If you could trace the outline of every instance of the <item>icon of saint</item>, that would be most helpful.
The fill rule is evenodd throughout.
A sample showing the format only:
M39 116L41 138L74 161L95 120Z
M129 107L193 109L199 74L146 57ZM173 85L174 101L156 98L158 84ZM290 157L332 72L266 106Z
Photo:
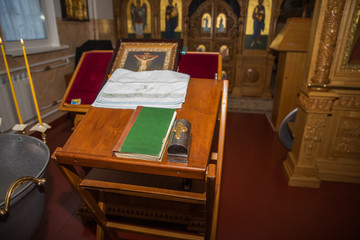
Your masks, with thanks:
M172 6L173 0L168 0L168 4L166 8L165 17L166 26L165 31L165 38L169 38L170 39L175 38L175 29L177 28L178 24L178 8L176 2L174 6L173 4Z
M207 16L204 18L204 24L203 31L209 32L208 31L210 30L208 24L209 26L209 20Z
M216 31L219 32L225 32L226 28L226 16L225 18L224 14L219 14L219 16L217 18L217 24Z
M224 27L223 22L223 18L221 18L219 24L219 31L223 31Z
M254 9L253 15L252 15L254 22L253 26L254 30L253 36L252 38L251 47L252 47L256 44L254 43L261 44L260 37L261 39L261 31L264 31L265 25L265 7L262 5L263 1L264 0L258 0L258 4Z
M219 51L223 58L223 59L227 57L229 54L229 50L227 46L226 45L222 45L224 46L221 46L220 51Z
M84 20L88 19L87 10L87 4L86 0L76 0L78 1L72 0L65 0L66 6L66 10L67 18L69 19Z
M145 3L141 4L140 0L136 0L136 7L132 2L131 5L131 10L132 22L133 28L136 33L136 37L139 38L143 38L143 33L145 29L147 22L147 8Z

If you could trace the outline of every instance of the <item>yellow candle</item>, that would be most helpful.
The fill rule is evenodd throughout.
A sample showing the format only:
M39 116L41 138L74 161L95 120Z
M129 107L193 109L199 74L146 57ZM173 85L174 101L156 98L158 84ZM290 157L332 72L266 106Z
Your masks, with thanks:
M28 62L26 53L23 39L20 39L22 46L25 62L29 79L31 89L34 103L38 119L40 125L42 125L42 122L40 114L36 97L32 80L30 71Z
M15 93L12 81L6 57L1 37L0 38L0 43L2 52L5 65L11 89L12 94L16 109L20 124L23 124L22 118L20 112L18 105L17 99Z

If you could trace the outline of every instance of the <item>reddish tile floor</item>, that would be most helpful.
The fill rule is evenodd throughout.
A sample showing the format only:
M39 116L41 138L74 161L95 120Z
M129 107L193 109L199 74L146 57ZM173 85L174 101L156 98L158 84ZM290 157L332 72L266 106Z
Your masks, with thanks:
M292 187L287 186L282 169L282 163L286 156L287 152L272 129L265 116L260 114L250 114L229 112L227 122L222 186L217 239L222 240L283 240L304 240L334 239L360 240L360 184L352 184L328 182L321 182L321 189L312 189ZM33 238L35 240L61 240L65 239L78 240L95 239L95 224L82 224L81 219L76 213L81 201L71 188L55 164L51 161L46 175L47 181L46 187L47 203L44 216L37 232ZM53 128L47 133L48 145L52 154L56 147L62 146L70 135L72 123L71 119L63 119L59 124L52 124ZM122 234L123 239L156 239L134 234Z

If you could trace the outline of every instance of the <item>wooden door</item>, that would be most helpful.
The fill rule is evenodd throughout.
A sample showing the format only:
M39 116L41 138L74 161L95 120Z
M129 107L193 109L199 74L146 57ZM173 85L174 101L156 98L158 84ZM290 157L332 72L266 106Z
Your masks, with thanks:
M228 79L230 83L230 91L234 84L235 70L236 48L236 44L238 36L237 32L238 26L238 14L235 13L240 10L238 6L239 5L231 7L228 3L223 0L207 0L196 6L193 5L200 1L193 1L189 9L189 50L192 51L220 52L223 57L223 79Z

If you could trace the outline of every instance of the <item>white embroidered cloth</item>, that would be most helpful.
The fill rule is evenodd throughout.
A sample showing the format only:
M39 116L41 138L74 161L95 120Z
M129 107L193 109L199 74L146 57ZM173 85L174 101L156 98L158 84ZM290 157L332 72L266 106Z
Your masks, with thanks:
M118 68L114 72L102 89L98 95L92 106L96 107L126 109L134 109L138 106L158 107L169 108L181 108L182 104L185 100L190 75L168 70L159 70L135 72L129 70Z

